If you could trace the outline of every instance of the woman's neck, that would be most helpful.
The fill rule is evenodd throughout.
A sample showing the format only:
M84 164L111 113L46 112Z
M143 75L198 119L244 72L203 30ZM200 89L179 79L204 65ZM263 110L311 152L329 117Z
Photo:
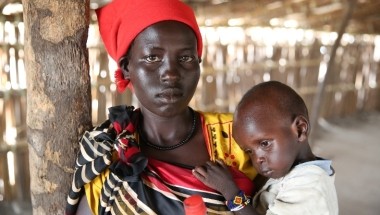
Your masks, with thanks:
M155 145L164 147L169 146L185 143L190 139L193 134L195 130L196 123L196 119L195 112L190 108L189 108L181 114L176 116L164 117L159 116L150 112L140 112L142 113L139 124L139 132L143 139L150 145Z

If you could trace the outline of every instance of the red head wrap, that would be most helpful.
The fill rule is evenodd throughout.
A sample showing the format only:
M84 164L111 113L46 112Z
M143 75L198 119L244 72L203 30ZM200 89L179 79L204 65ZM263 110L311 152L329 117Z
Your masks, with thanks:
M124 55L125 55L131 43L137 35L149 26L158 22L166 20L172 20L181 22L189 26L194 32L197 39L197 46L198 56L201 57L203 45L202 44L202 37L192 8L178 0L113 0L112 2L103 7L96 10L100 33L107 51L112 58L117 62ZM116 79L116 83L119 91L123 91L128 84L125 79L118 80L122 74L120 70L115 73Z

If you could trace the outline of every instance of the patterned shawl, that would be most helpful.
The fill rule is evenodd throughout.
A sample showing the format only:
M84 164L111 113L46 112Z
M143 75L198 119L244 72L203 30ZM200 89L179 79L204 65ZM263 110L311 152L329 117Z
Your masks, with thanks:
M135 132L140 112L131 106L118 106L110 108L109 120L97 127L92 131L85 133L80 142L80 151L77 158L73 182L67 199L66 214L75 214L80 200L84 193L84 186L91 182L96 178L102 176L100 182L101 190L97 214L159 214L172 215L184 214L183 200L193 194L198 194L202 196L208 209L208 214L230 214L226 206L224 197L214 190L208 187L194 177L191 172L191 168L176 165L145 157L140 151L135 136ZM241 188L248 194L252 194L253 186L251 180L238 170L230 168L235 180Z

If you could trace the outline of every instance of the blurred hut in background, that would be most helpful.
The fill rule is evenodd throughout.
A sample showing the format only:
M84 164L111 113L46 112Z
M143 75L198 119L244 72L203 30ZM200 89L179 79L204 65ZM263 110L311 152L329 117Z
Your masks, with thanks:
M310 111L312 127L316 129L318 125L318 120L347 117L363 113L380 111L380 1L375 0L214 0L185 0L195 9L204 39L204 50L200 83L191 105L196 109L207 111L221 111L232 112L245 91L255 84L270 80L278 80L291 86L304 98ZM21 0L2 0L0 4L0 207L9 203L19 203L10 210L28 211L30 200L28 152L26 138L26 72L24 66L24 27ZM90 4L91 11L87 45L89 56L92 102L92 123L97 124L106 119L108 107L123 103L138 106L136 100L129 91L121 95L117 93L113 75L117 65L108 56L99 37L96 18L93 11L108 0L93 0Z

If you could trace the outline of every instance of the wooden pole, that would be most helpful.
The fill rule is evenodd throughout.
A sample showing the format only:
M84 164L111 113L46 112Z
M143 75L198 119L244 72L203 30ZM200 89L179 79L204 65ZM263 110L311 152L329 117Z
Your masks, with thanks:
M86 46L89 22L89 0L78 0L74 1L58 0L54 1L48 0L22 0L25 29L25 67L27 75L27 137L29 152L31 187L31 195L33 210L33 214L63 214L67 195L71 182L75 159L78 148L78 137L91 126L91 99L88 54Z
M326 84L330 79L331 74L334 67L336 52L341 43L341 39L351 18L357 2L357 0L347 0L347 7L344 14L342 22L339 28L338 35L337 39L335 41L331 50L330 57L324 77L320 80L318 80L317 92L313 100L310 117L311 130L310 137L311 143L315 138L315 134L320 116L321 110L325 102L324 100Z

